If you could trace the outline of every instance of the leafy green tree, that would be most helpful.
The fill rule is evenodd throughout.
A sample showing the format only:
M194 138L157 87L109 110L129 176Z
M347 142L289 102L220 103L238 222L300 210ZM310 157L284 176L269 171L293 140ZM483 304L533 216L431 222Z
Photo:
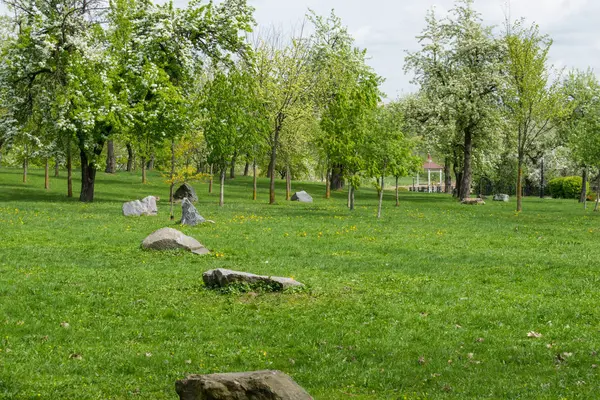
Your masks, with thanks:
M326 197L329 197L331 187L339 188L333 181L339 182L342 176L349 182L349 208L354 209L354 192L360 183L360 174L365 168L364 151L369 135L368 126L380 99L379 85L382 81L366 63L366 51L355 47L354 40L338 17L333 12L327 19L314 14L310 16L315 27L314 42L311 54L311 61L314 75L319 79L314 91L319 105L320 130L315 141L326 161L327 181Z
M507 51L505 68L506 76L506 83L503 87L502 94L502 103L507 110L511 137L516 141L517 167L517 211L522 211L522 201L523 169L527 156L532 156L533 152L539 151L545 139L554 129L554 123L565 109L561 100L560 88L558 79L552 81L552 71L548 64L548 55L552 42L549 38L540 34L536 24L528 28L524 28L521 20L512 26L507 26L507 33L505 38Z
M420 158L413 155L415 142L405 137L402 131L403 117L397 105L392 103L378 108L374 116L371 126L372 128L366 142L365 155L367 176L379 179L379 199L377 217L381 218L382 207L385 184L385 177L390 175L396 177L396 205L398 205L398 179L412 172L416 172L420 167Z
M251 153L261 132L266 130L264 124L266 120L262 100L258 95L256 83L252 76L243 69L233 65L228 71L216 69L213 77L206 85L202 107L205 116L204 125L204 135L209 151L209 161L212 165L216 165L220 175L220 206L224 205L224 184L227 167L238 153Z
M327 136L322 142L326 147L331 162L344 166L344 177L349 183L349 209L354 210L354 192L360 185L360 173L366 169L366 161L364 155L364 150L368 141L370 132L370 122L375 111L380 98L379 84L380 80L378 76L369 70L364 70L354 83L346 86L336 92L335 96L321 115L321 130Z
M595 75L591 70L586 72L572 72L564 82L563 88L568 104L564 106L572 111L564 117L562 123L562 130L573 155L577 161L587 167L596 167L598 171L598 190L595 211L599 211L600 185L600 85ZM583 179L582 192L585 201L586 183Z
M271 128L263 141L268 145L269 155L269 161L267 174L270 178L269 193L269 204L275 204L275 175L278 151L281 145L282 137L286 132L284 128L290 119L301 117L304 113L298 114L298 110L312 108L311 92L315 81L310 68L310 42L301 29L299 33L291 38L290 43L285 43L281 33L273 32L268 36L260 38L255 46L256 62L256 78L260 89L260 93L268 118Z

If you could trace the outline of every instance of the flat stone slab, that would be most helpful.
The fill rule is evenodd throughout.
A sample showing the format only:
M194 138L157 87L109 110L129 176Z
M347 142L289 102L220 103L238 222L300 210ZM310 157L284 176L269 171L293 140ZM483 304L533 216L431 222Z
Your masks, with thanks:
M200 375L190 375L185 379L176 381L175 387L180 400L312 400L313 398L289 376L280 371L272 370L261 371Z
M211 288L220 287L225 287L234 283L245 283L249 285L265 284L271 287L275 290L283 290L292 287L303 287L303 284L291 278L257 275L249 273L218 268L220 269L216 269L207 271L203 273L203 280L206 286Z
M158 251L182 249L187 250L199 255L204 255L210 253L210 251L195 239L175 229L167 227L157 230L144 239L141 246L145 249L158 250Z
M461 200L461 204L472 205L485 205L485 201L483 199L479 198L467 198L462 201Z
M174 194L174 199L178 200L182 200L186 198L192 202L197 202L198 198L194 188L189 184L188 183L184 183L178 188Z
M156 202L157 198L153 196L148 196L141 200L136 200L129 202L124 203L122 207L123 215L126 216L156 216L158 212Z
M195 226L202 223L207 222L198 212L192 203L188 198L183 198L182 203L182 218L180 222L183 225Z
M496 194L495 196L494 194L493 201L509 202L510 197L508 196L510 195L502 194Z
M297 201L305 203L311 203L313 202L313 198L305 191L301 191L293 194L291 198L292 201Z

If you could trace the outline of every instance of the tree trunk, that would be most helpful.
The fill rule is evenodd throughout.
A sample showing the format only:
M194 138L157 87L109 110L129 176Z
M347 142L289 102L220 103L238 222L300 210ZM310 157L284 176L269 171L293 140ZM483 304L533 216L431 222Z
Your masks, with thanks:
M152 153L149 162L148 160L147 169L150 171L154 170L155 164L155 155L156 154Z
M272 167L272 162L270 161L268 166L267 169L267 178L271 178L272 173L270 172L275 169L273 168Z
M244 170L243 176L246 177L249 175L249 169L250 165L249 161L246 161L245 165Z
M598 180L596 190L596 205L594 208L594 212L598 212L599 208L600 200L600 169L598 169Z
M81 185L80 202L93 202L94 198L94 189L96 173L96 164L92 161L88 160L87 154L83 151L80 151L82 176L81 177Z
M254 158L253 163L253 200L256 200L257 198L257 173L256 162L256 158Z
M226 172L226 168L224 165L222 168L221 166L220 183L220 193L219 206L222 207L224 206L224 187Z
M395 198L396 202L395 206L398 207L399 205L399 178L397 175L395 178L396 189L395 187Z
M460 198L460 188L462 181L462 169L461 162L459 158L458 150L456 146L454 146L453 151L453 159L452 168L455 178L455 186L452 190L453 197Z
M597 196L596 200L595 207L594 211L597 212L599 211L600 197L600 169L599 169L597 185L596 197Z
M587 190L588 174L588 170L587 166L583 169L582 178L582 188L579 202L581 203L585 203L587 199Z
M327 167L326 174L326 199L330 199L331 195L330 175L330 169L331 168Z
M450 158L448 157L447 156L444 168L445 188L445 193L451 193L452 187L452 178L450 168Z
M269 204L275 204L275 169L277 152L277 148L280 134L281 124L279 124L276 126L273 143L271 151L269 169L270 180L269 195Z
M174 220L174 187L175 183L174 179L175 175L175 142L172 138L171 149L171 160L170 183L170 191L169 195L170 207L170 220Z
M544 191L545 187L544 176L544 158L542 158L541 161L541 169L540 178L541 176L540 183L540 197L542 200L545 196Z
M129 143L127 143L126 146L128 154L127 165L127 172L132 172L134 159L134 155L132 145Z
M459 199L464 200L470 196L470 192L472 180L472 168L471 164L472 158L472 149L473 145L472 140L472 133L470 129L465 130L464 155L464 165L462 178L461 185L459 193Z
M28 159L26 155L23 161L23 183L27 183L28 165Z
M518 161L517 182L517 191L516 195L517 199L517 212L521 212L522 210L522 160Z
M142 184L146 184L147 182L146 167L147 169L146 161L146 157L144 156L141 157L142 176Z
M347 203L347 207L350 208L351 206L351 197L352 195L351 190L352 186L349 186L348 189Z
M60 164L57 156L55 160L54 171L54 177L57 178L59 177L60 168Z
M382 204L383 200L384 188L384 176L382 173L381 180L380 191L379 200L377 217L378 219L381 218Z
M213 174L213 164L210 164L209 173L210 177L209 178L209 194L212 194L213 192L213 179L214 181Z
M286 201L290 201L291 199L291 176L290 169L289 165L286 165Z
M331 171L330 184L331 190L335 191L343 189L344 185L343 170L343 166L338 164L337 165L333 165Z
M50 186L49 185L49 160L47 157L45 160L45 177L44 186L45 190L49 190Z
M69 141L67 145L67 157L66 161L67 175L67 195L68 199L73 197L73 192L72 171L72 156L70 140Z
M233 156L231 161L230 172L230 179L234 179L236 177L235 172L236 163L237 159L237 152L235 152Z
M355 207L355 189L353 184L351 184L350 187L350 194L351 192L350 199L350 210L353 211Z
M116 171L116 159L114 149L114 144L113 140L109 140L107 143L107 151L106 166L105 173L114 174Z

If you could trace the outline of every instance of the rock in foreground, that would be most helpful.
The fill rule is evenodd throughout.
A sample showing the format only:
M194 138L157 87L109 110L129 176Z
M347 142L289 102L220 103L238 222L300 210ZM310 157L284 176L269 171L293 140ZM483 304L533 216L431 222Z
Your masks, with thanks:
M153 196L149 196L141 200L135 200L130 202L124 203L122 208L124 216L142 216L144 215L153 216L157 215L157 207L156 203L157 199Z
M182 225L186 225L195 226L202 223L207 222L198 212L192 203L188 198L183 198L182 203L182 218L180 222Z
M312 400L311 396L290 377L282 372L265 370L265 371L203 375L191 375L184 379L176 382L176 391L179 396L180 400Z
M509 202L509 195L505 194L496 194L495 196L494 194L493 201Z
M292 287L303 287L304 285L291 278L277 277L262 276L249 273L218 268L220 269L209 270L203 274L203 281L207 287L225 287L234 283L238 283L251 285L265 285L275 290L283 290Z
M162 251L160 250L169 250L182 249L191 251L193 253L201 255L208 254L210 251L195 239L185 235L181 232L175 229L166 227L158 230L149 235L142 243L142 248Z
M182 200L186 198L190 201L193 202L197 202L198 198L195 191L193 187L187 183L185 183L179 187L174 194L174 199L178 200Z
M293 201L297 201L307 203L312 203L313 201L312 197L305 191L302 191L294 193L291 199Z

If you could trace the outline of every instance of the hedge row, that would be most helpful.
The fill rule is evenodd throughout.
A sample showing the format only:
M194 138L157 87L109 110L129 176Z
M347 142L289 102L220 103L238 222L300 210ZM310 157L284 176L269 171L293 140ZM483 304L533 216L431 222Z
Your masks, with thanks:
M582 188L582 178L578 176L570 176L568 177L556 178L551 180L548 184L548 186L551 196L555 198L575 199L579 199L581 194ZM587 185L587 192L589 192L589 182Z

